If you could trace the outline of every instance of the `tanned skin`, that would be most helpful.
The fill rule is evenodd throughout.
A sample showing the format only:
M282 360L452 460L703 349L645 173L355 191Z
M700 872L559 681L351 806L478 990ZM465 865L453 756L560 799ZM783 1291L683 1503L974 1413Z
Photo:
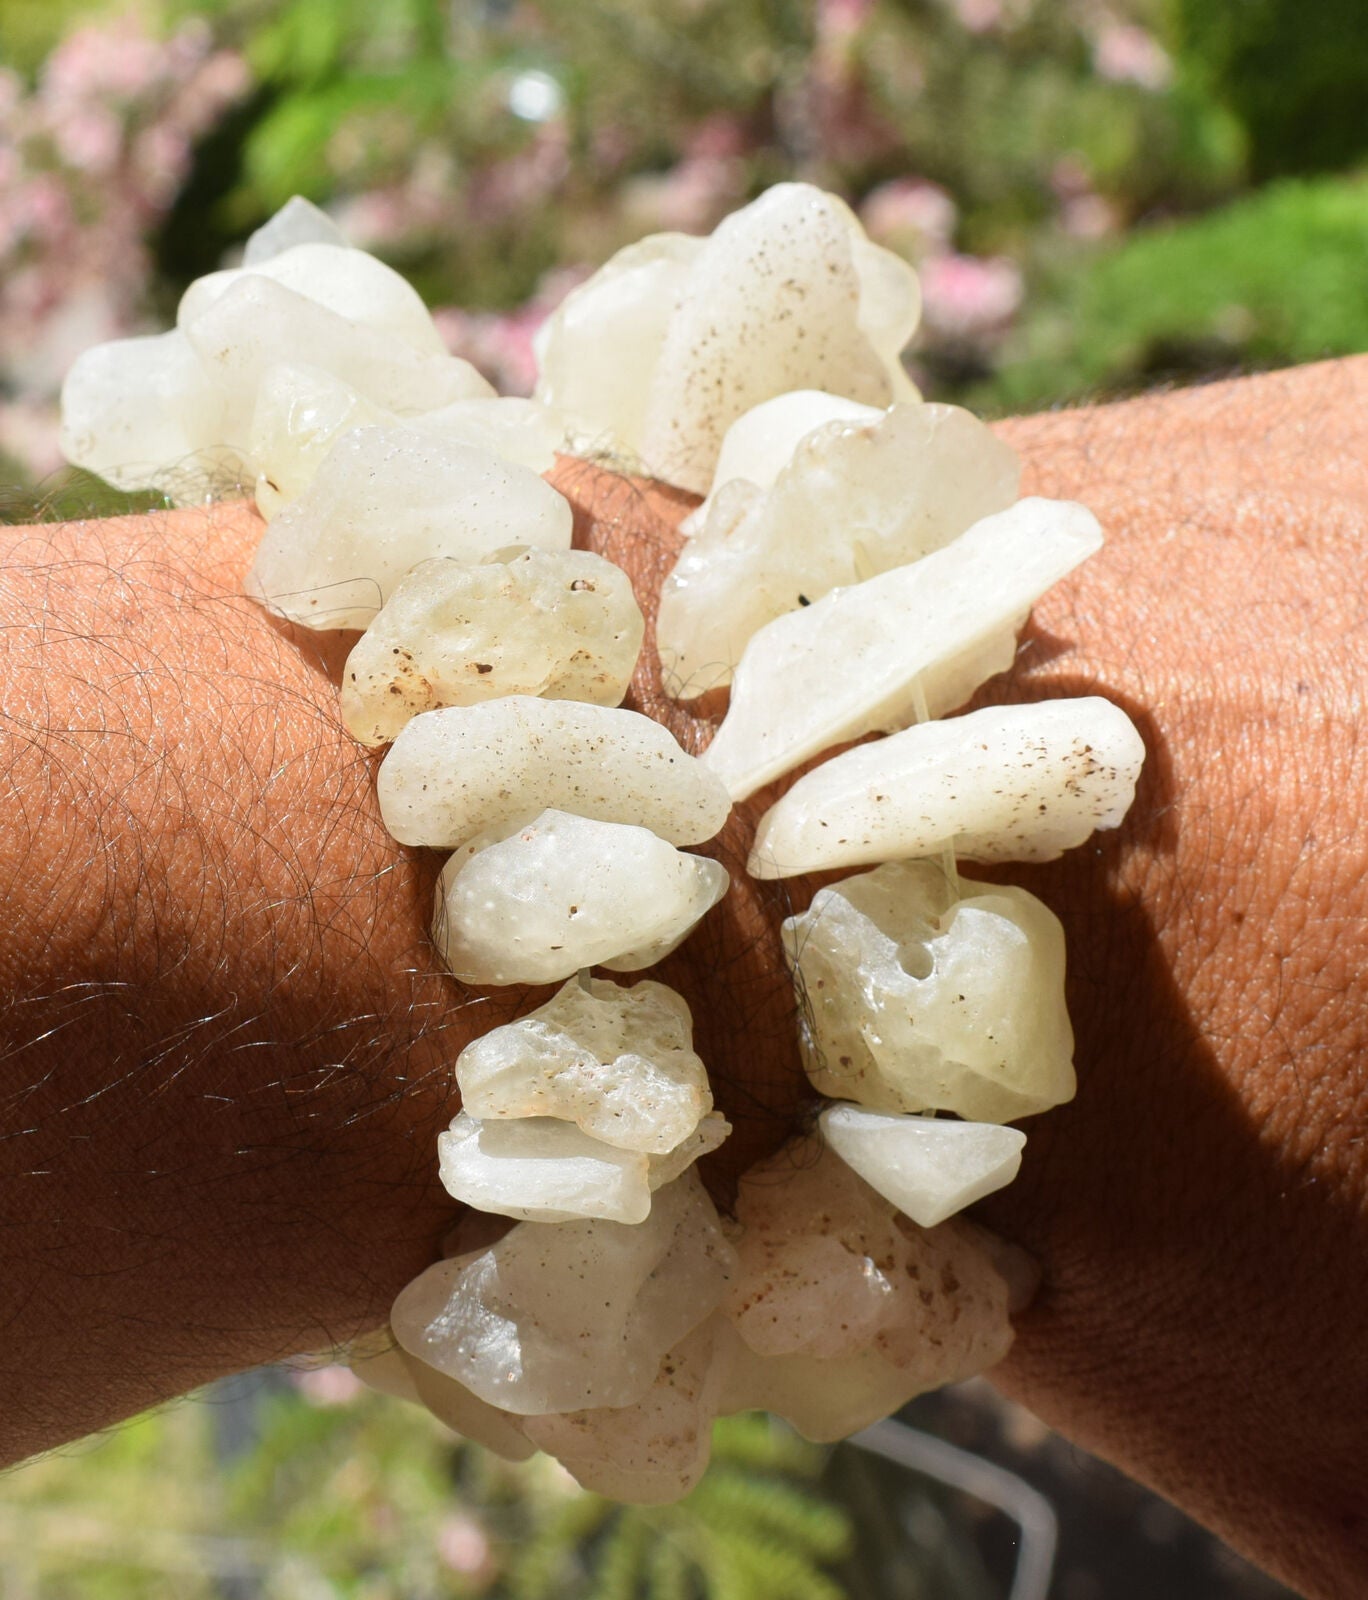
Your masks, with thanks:
M977 1214L1041 1263L1042 1282L997 1382L1053 1425L1170 1497L1266 1567L1317 1600L1368 1594L1368 464L1368 359L1004 424L1027 464L1025 491L1084 500L1104 522L1107 548L1038 604L1012 673L984 689L982 702L1101 692L1125 707L1143 732L1149 757L1131 819L1055 864L1000 873L1038 893L1065 921L1081 1089L1073 1105L1031 1121L1022 1177ZM0 531L0 893L8 924L0 955L0 1254L8 1308L0 1354L0 1460L19 1460L233 1370L341 1341L383 1322L395 1292L433 1260L455 1209L437 1185L433 1140L455 1111L452 1065L462 1045L550 991L468 991L442 974L424 933L440 857L395 846L379 823L371 757L339 725L334 684L347 641L291 633L240 596L261 524L244 504L165 515ZM769 793L741 806L711 852L733 868L734 891L659 974L694 1002L698 1044L738 1132L708 1172L723 1204L738 1170L785 1138L812 1103L799 1068L777 924L813 887L751 883L740 868ZM625 565L648 609L673 555L688 496L565 460L551 476L576 505L577 540ZM703 749L722 706L679 707L661 695L648 649L630 701Z

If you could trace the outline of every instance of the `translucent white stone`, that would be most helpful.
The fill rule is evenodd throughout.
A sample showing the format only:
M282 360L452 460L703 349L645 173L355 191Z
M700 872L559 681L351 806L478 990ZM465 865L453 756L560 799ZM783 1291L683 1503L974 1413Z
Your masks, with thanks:
M730 803L717 778L680 747L666 728L637 712L570 701L510 696L478 705L446 708L414 717L398 734L380 770L376 786L382 816L390 833L402 843L452 848L479 835L509 831L548 807L604 822L632 823L676 844L697 843L714 836L726 820Z
M616 707L626 693L641 647L645 623L626 574L612 563L588 551L523 549L500 550L479 565L440 559L421 563L399 580L387 602L350 655L343 675L340 706L343 723L359 741L374 747L393 740L414 715L435 709L527 695Z
M1001 1359L1011 1342L1007 1285L972 1232L953 1222L925 1231L900 1215L831 1152L804 1141L751 1170L741 1182L737 1203L737 1267L721 1308L751 1351L765 1358L806 1358L809 1362L861 1364L871 1354L903 1374L902 1394L881 1395L880 1405L977 1373Z
M530 1417L525 1421L526 1436L561 1462L585 1488L627 1504L662 1504L678 1500L696 1484L708 1464L712 1424L719 1407L726 1370L714 1352L720 1335L725 1338L726 1323L712 1316L664 1357L656 1381L642 1398L627 1406Z
M885 1111L945 1110L974 1121L1001 1123L1042 1111L1073 1097L1073 1038L1064 996L1065 949L1062 928L1054 914L1026 890L964 881L958 898L936 862L893 862L818 892L808 911L783 923L786 948L799 980L805 1009L804 1050L809 1078L820 1093Z
M414 1403L421 1403L403 1352L396 1345L388 1325L351 1342L347 1352L347 1361L351 1371L364 1383L377 1392Z
M397 1341L414 1356L463 1383L488 1404L523 1416L634 1404L655 1383L663 1357L709 1316L721 1299L735 1265L735 1254L695 1173L659 1190L648 1218L638 1226L592 1220L554 1224L522 1223L486 1250L436 1264L407 1287L396 1300L391 1319Z
M483 1122L462 1111L438 1139L439 1171L443 1185L454 1198L477 1209L522 1220L559 1222L581 1218L600 1218L627 1224L641 1223L650 1212L652 1191L677 1178L706 1150L709 1134L730 1132L723 1118L712 1119L702 1138L687 1136L678 1151L659 1156L613 1146L584 1132L572 1122L545 1116Z
M684 940L704 914L724 896L729 882L727 870L713 860L682 853L646 828L603 822L549 809L527 826L471 856L454 856L439 880L433 937L453 975L474 984L553 983L592 965L652 964ZM650 952L650 960L637 963L633 953Z
M968 412L956 406L901 404L863 419L830 421L804 435L763 497L718 497L708 523L685 547L662 589L657 626L659 652L671 693L693 695L727 682L752 635L767 623L839 588L905 566L948 544L973 524L1012 505L1021 475L1016 454Z
M438 1420L458 1434L510 1461L524 1461L534 1454L536 1447L526 1435L520 1418L484 1402L455 1380L400 1349L399 1356L407 1367L417 1400Z
M92 347L78 357L67 374L61 394L61 449L66 459L124 490L158 489L180 504L187 504L241 478L246 469L239 453L224 447L224 402L191 346L178 330L162 334L117 340Z
M948 546L912 564L830 593L810 606L777 618L753 636L736 671L729 712L704 758L737 801L836 743L904 726L921 707L933 718L958 707L983 680L1012 663L1016 632L1037 597L1101 546L1101 532L1093 515L1078 504L1030 498L977 523Z
M725 484L742 479L762 489L768 489L790 460L800 440L819 427L833 421L874 422L884 414L882 410L818 390L800 389L776 396L750 409L731 423L723 439L708 496L682 524L679 531L691 538L705 526L715 493Z
M640 453L648 467L673 483L703 494L710 485L725 430L741 414L762 401L794 389L816 388L880 407L896 398L892 369L898 366L898 352L876 349L861 322L861 282L851 244L858 226L839 200L805 184L779 184L720 223L693 264L685 291L670 318L643 413ZM909 298L915 294L915 276L905 267Z
M243 263L245 267L257 267L273 257L300 244L323 243L343 246L348 243L341 231L327 214L307 199L297 195L289 200L265 223L250 235L244 250Z
M872 1349L828 1360L808 1355L761 1356L751 1349L729 1325L730 1341L719 1335L718 1346L726 1351L722 1392L718 1404L719 1415L762 1409L788 1421L802 1436L819 1443L833 1443L891 1415L932 1384L926 1384L919 1373L895 1366Z
M223 297L230 288L250 277L266 278L353 323L430 355L446 355L446 347L422 299L404 277L367 252L332 242L309 241L297 243L249 265L210 273L195 280L183 294L177 313L177 325L185 329Z
M1129 808L1144 755L1143 741L1124 711L1104 699L1091 697L988 708L947 720L924 723L841 754L799 779L761 819L747 866L753 876L771 878L951 851L976 861L1051 861L1098 830L1118 827Z
M880 1195L921 1227L932 1228L986 1195L1011 1183L1018 1171L1026 1136L1017 1129L991 1124L875 1112L853 1104L839 1103L826 1107L818 1120L827 1145Z
M346 433L361 426L394 426L399 422L395 414L365 400L343 381L316 367L277 365L268 369L257 391L249 435L249 455L257 471L255 498L260 515L270 521L287 502L302 495L335 442Z
M496 397L457 401L437 410L404 418L365 399L340 379L315 367L278 365L268 369L257 391L249 439L249 454L258 471L256 498L258 509L269 521L287 501L297 498L307 488L333 444L350 429L366 425L414 427L477 448L540 473L550 468L568 433L562 415L528 400Z
M629 986L578 975L536 1010L473 1041L458 1057L455 1069L464 1108L478 1119L556 1117L570 1121L595 1138L624 1149L664 1155L686 1139L713 1105L704 1063L692 1048L692 1020L684 998L663 984L648 980Z
M438 1141L440 1181L453 1198L482 1210L525 1220L559 1222L582 1217L604 1218L622 1223L640 1223L651 1210L647 1155L614 1148L584 1133L572 1123L544 1117L482 1123L462 1111Z
M247 582L247 591L295 622L319 629L363 628L371 622L403 576L421 562L439 557L472 563L512 543L563 549L570 545L573 518L568 502L536 474L466 445L441 440L417 430L364 427L344 434L333 446L308 489L277 514L265 531Z
M412 426L480 448L542 474L553 466L557 454L568 450L572 426L562 411L527 398L496 396L455 401L438 409L413 417Z
M817 388L879 406L914 394L897 357L917 321L919 298L915 275L905 263L867 242L851 212L837 199L805 184L782 184L725 220L707 241L662 234L628 247L565 301L539 334L539 398L575 414L584 438L638 459L646 469L702 494L708 488L724 434L736 417L766 399L796 389Z
M274 365L319 368L345 383L363 399L402 416L432 411L457 401L493 396L493 389L468 362L446 354L418 351L410 344L353 322L256 271L235 280L206 310L184 326L185 335L226 400L225 443L245 447L259 388Z

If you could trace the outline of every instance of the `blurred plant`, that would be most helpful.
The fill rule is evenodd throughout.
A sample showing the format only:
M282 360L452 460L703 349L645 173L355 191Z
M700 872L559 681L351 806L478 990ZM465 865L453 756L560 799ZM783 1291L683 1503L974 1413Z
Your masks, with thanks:
M46 59L32 89L13 71L0 69L0 451L13 455L38 478L56 466L50 403L66 368L82 347L136 329L147 313L154 265L147 241L176 199L191 169L196 142L248 88L247 68L238 54L216 48L206 24L188 22L163 40L130 15L82 25L66 36Z
M1173 32L1184 67L1196 90L1229 107L1247 131L1255 176L1322 171L1348 165L1368 154L1368 126L1363 113L1368 101L1368 54L1363 47L1364 10L1360 0L1323 0L1312 6L1300 0L1241 0L1238 4L1196 0L1172 0Z
M1138 230L1106 255L1042 282L1035 304L1007 345L998 375L971 396L972 402L996 411L1124 394L1159 382L1311 360L1368 350L1368 296L1364 289L1364 264L1368 259L1368 179L1282 180L1210 216Z

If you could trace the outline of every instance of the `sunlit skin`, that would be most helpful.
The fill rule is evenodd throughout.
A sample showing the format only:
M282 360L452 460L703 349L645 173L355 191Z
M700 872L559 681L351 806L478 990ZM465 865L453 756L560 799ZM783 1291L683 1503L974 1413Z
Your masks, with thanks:
M1066 1434L1149 1482L1309 1595L1343 1597L1368 1589L1368 1065L1368 754L1359 726L1368 658L1368 360L1002 425L1027 461L1025 491L1085 500L1108 529L1108 547L1037 606L1012 675L985 688L983 701L1101 692L1126 707L1150 751L1131 820L1052 866L1002 870L1060 913L1067 932L1081 1090L1073 1105L1030 1122L1022 1178L977 1213L1039 1260L1043 1280L998 1382ZM433 1138L454 1112L451 1065L464 1042L526 1006L530 992L465 992L441 973L423 933L440 856L393 845L373 800L374 761L337 723L334 681L345 642L289 633L239 596L260 523L243 504L165 516L3 531L0 699L6 805L0 852L4 888L3 1255L8 1307L0 1380L4 1459L19 1459L234 1369L336 1342L382 1322L394 1293L432 1259L456 1209L437 1186ZM737 1131L709 1176L723 1202L736 1172L784 1138L811 1103L798 1066L777 922L812 886L752 883L740 870L763 793L707 849L734 869L734 892L660 974L694 1003L699 1046ZM565 460L552 476L577 507L577 539L626 566L646 607L669 565L689 496ZM630 701L701 750L722 706L677 707L660 693L648 648Z

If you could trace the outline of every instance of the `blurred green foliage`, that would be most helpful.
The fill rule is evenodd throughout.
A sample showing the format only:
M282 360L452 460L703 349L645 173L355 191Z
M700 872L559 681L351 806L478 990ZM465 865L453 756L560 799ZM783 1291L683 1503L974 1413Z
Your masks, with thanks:
M1172 0L1175 47L1190 79L1233 112L1246 130L1255 177L1322 171L1348 165L1368 154L1368 8L1359 0L1180 0Z
M988 411L1023 410L1065 401L1115 397L1161 382L1307 361L1368 350L1368 179L1283 180L1203 218L1138 230L1101 258L1041 282L1020 328L1008 343L998 374L971 397Z

